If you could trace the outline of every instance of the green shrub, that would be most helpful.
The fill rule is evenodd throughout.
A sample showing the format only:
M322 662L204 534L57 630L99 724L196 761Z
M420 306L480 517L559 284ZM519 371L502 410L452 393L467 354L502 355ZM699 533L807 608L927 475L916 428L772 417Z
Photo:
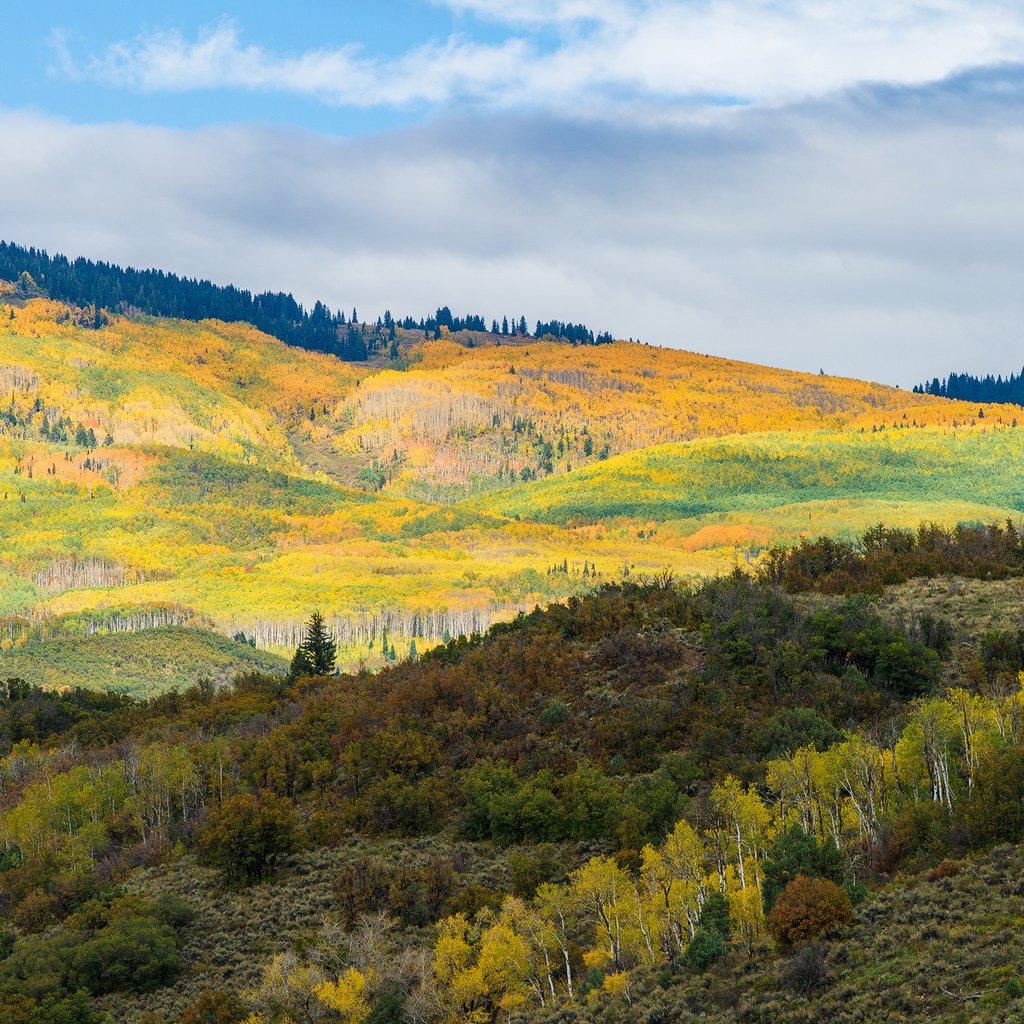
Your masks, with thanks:
M725 955L727 951L727 944L725 939L715 927L705 927L698 929L684 952L682 959L684 964L698 971L702 971L706 969L713 963Z
M762 891L765 913L769 915L776 900L790 882L801 876L824 878L842 886L847 880L842 855L831 839L822 844L795 825L776 839L769 849L765 860Z

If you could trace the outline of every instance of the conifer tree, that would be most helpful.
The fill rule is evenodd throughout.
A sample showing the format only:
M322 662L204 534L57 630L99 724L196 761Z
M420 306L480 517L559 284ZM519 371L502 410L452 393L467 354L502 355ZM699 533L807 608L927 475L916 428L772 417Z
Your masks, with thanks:
M314 611L307 625L303 639L296 651L291 667L291 675L296 678L303 675L311 675L320 676L333 674L335 670L336 650L336 640L326 627L322 615Z

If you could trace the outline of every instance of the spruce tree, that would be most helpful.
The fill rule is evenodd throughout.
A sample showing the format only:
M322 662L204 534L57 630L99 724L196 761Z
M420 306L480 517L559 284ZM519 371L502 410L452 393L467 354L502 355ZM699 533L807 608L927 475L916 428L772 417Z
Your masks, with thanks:
M307 625L303 639L298 648L293 659L291 669L293 677L304 675L324 676L333 674L335 670L336 650L336 641L324 624L323 616L318 612L314 612Z

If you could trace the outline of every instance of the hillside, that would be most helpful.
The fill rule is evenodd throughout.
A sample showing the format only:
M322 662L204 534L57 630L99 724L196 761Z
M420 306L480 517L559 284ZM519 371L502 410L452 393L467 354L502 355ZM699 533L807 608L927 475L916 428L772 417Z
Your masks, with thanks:
M581 346L464 331L424 342L421 331L397 330L399 357L354 364L286 345L245 325L95 314L8 290L0 311L0 379L8 403L0 418L0 647L21 646L42 622L51 636L162 625L195 625L252 639L260 649L290 655L309 609L320 607L341 642L343 664L381 666L385 631L397 655L482 628L522 610L619 578L671 571L686 577L712 575L757 558L764 547L825 529L848 536L883 518L912 526L921 519L991 521L1020 509L1012 468L1021 456L1011 408L979 407L857 381L794 373L629 343ZM24 655L9 662L38 683L45 675ZM127 676L145 691L146 658Z
M1019 1016L1024 767L1023 538L1014 529L994 528L874 532L860 547L821 539L780 555L757 578L737 574L689 589L669 582L614 584L375 674L293 679L250 673L228 688L199 687L142 703L80 691L42 691L9 681L0 695L1 842L0 1015L13 1024L59 1021L170 1024L400 1021L542 1024L552 1021L906 1021L1016 1020ZM809 883L820 903L800 903Z

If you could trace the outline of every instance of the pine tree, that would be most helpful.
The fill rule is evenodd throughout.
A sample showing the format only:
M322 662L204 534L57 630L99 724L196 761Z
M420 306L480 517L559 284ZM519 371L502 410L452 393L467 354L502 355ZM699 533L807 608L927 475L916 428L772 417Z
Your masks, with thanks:
M322 616L319 612L314 612L307 625L303 639L298 648L293 659L291 669L294 678L304 675L324 676L333 674L335 670L336 652L336 640L327 629Z

